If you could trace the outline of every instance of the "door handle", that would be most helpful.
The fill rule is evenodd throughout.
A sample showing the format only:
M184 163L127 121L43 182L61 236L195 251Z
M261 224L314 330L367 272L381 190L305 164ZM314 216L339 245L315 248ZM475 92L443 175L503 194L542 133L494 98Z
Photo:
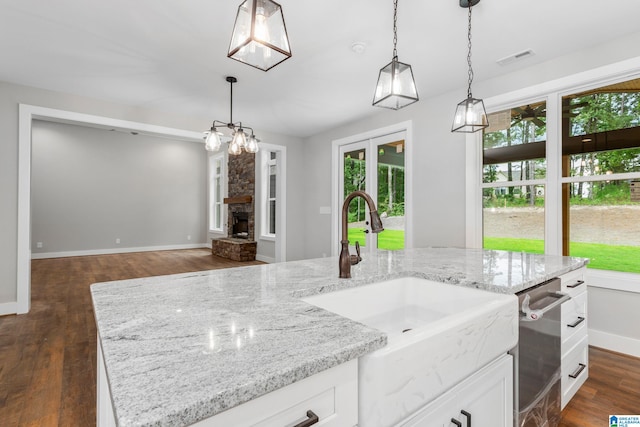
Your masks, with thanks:
M464 410L461 410L461 413L467 418L467 422L466 427L470 427L472 426L471 421L471 414L468 412Z

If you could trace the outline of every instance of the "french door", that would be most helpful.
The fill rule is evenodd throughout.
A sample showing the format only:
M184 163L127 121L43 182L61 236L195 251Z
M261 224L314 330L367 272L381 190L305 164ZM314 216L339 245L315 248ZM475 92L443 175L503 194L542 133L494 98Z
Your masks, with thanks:
M405 248L405 132L401 131L339 146L339 167L340 215L342 211L342 202L352 191L361 190L369 194L376 204L378 212L381 216L385 231L378 234L370 232L370 220L368 207L364 199L357 197L350 202L348 213L348 236L351 247L358 241L363 251L372 251L376 249L396 250Z

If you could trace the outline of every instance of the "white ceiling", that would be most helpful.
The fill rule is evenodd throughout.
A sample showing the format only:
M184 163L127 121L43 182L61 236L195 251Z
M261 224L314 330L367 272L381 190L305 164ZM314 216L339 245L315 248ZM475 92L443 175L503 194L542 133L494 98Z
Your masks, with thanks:
M294 56L266 73L225 57L239 0L0 0L0 80L175 113L228 121L229 117L229 87L224 77L232 74L240 80L234 87L234 118L257 129L305 137L377 112L370 104L379 69L391 60L393 0L280 0ZM639 0L483 0L473 10L473 63L477 81L494 77L638 31ZM458 5L458 0L411 0L398 2L398 52L400 61L411 64L421 99L458 89L462 100L466 93L466 37L467 11ZM497 65L495 60L531 48L537 55L507 66ZM366 51L359 55L350 49L354 41L366 43Z

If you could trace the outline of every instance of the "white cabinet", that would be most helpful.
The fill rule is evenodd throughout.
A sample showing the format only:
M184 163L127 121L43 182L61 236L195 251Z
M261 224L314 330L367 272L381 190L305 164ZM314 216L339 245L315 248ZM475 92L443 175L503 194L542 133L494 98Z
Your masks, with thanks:
M561 281L562 291L570 295L571 299L562 305L561 323L562 327L561 338L561 351L562 355L561 370L561 388L562 392L561 407L564 408L588 377L588 340L587 317L587 286L584 280L585 267L568 273L560 277Z
M513 364L511 355L504 355L475 373L424 407L415 414L399 424L398 427L470 427L471 425L481 427L513 427Z

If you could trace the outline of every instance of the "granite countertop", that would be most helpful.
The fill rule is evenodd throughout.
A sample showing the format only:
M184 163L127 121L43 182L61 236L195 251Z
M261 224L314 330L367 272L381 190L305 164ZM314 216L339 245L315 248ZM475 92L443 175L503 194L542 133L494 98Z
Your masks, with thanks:
M380 251L375 255L366 255L361 263L352 267L352 279L339 279L337 257L93 284L91 290L97 326L118 426L183 425L193 423L332 367L384 347L387 341L384 333L302 302L299 298L398 277L413 276L501 293L514 293L585 265L587 259L485 250L444 248L427 248L401 251Z

